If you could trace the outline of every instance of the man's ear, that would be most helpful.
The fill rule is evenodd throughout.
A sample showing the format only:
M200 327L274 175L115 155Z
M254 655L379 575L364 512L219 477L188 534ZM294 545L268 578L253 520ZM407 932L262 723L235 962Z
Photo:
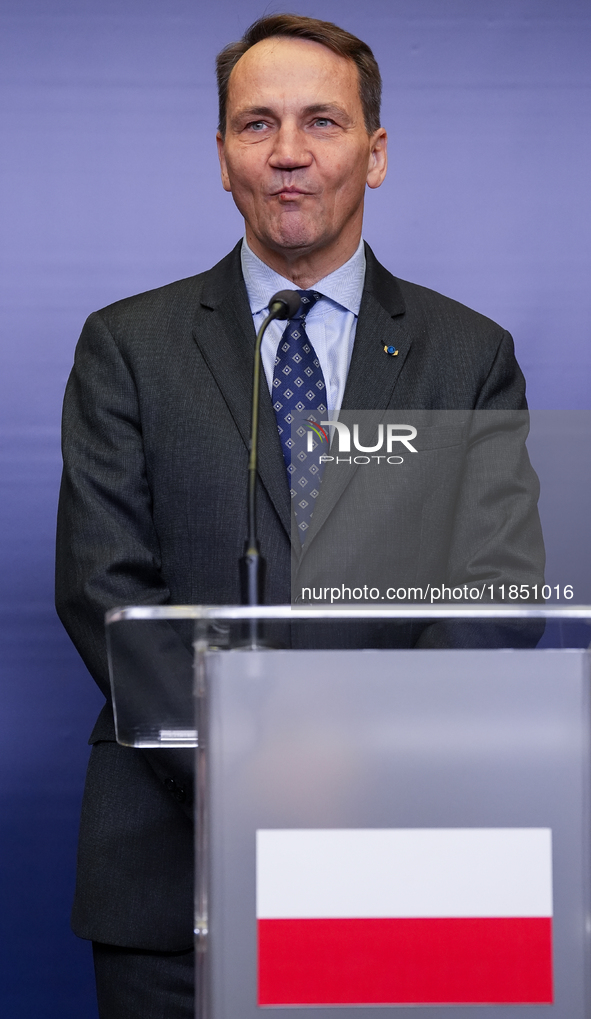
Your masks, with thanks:
M386 175L387 169L387 133L384 128L380 128L370 137L370 152L367 179L367 183L370 188L376 188L381 185Z
M225 157L224 144L224 140L220 132L217 130L216 139L221 172L222 185L226 191L231 192L231 186Z

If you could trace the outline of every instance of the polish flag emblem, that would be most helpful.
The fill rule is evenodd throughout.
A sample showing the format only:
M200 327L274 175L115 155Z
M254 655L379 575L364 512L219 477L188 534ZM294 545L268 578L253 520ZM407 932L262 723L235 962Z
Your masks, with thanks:
M391 1004L552 1004L552 854L550 829L489 829L362 829L258 830L257 848L258 1002L260 1006Z

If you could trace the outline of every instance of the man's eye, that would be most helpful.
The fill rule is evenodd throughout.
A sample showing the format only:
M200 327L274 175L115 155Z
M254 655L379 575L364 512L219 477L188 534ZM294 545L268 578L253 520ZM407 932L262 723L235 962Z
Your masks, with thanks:
M328 118L319 117L321 118L315 118L314 123L317 126L323 128L332 125L333 121Z
M251 122L247 125L247 129L257 132L264 130L266 126L266 122L262 121L254 121L256 122Z

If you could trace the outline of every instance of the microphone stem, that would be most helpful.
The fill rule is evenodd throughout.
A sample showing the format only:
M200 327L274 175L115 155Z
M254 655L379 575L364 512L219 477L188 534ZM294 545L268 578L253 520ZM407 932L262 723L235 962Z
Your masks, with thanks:
M264 333L270 323L275 319L288 319L295 314L301 303L299 292L286 290L273 295L269 304L269 313L263 322L257 333L254 347L251 427L248 472L247 528L248 537L245 546L245 551L240 561L240 571L242 603L253 607L262 604L264 600L263 595L265 562L260 553L256 523L256 503L259 415L261 363L261 345ZM258 641L258 620L250 618L249 625L250 637L248 646L254 649L261 646Z
M258 543L256 531L256 482L258 455L259 403L260 389L261 359L260 354L262 338L267 327L277 315L271 313L266 317L257 333L254 351L254 358L252 392L251 438L248 468L248 543L247 554L258 551Z
M245 552L241 562L242 584L242 600L246 605L254 606L261 604L263 595L264 561L260 554L256 523L256 497L258 450L259 412L261 361L260 351L263 335L270 322L277 318L281 310L281 306L275 306L265 319L257 333L254 350L250 447L248 469L247 536ZM250 620L250 645L255 648L258 643L258 626L256 620Z

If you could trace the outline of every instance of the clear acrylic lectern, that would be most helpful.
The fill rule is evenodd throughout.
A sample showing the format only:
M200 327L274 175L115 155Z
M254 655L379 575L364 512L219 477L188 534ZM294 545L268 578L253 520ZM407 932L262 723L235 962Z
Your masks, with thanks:
M424 1014L435 1019L515 1019L522 1016L585 1019L591 1014L589 955L591 930L590 847L590 657L584 648L537 650L333 650L326 628L355 626L360 619L394 627L419 619L469 620L480 626L538 627L543 619L589 621L591 607L437 606L359 609L293 608L132 607L113 611L106 617L118 742L135 747L196 746L196 934L198 1019L255 1019L264 1009L312 1019L371 1019L377 1008L394 1019ZM294 635L300 626L324 628L320 649L301 650Z

